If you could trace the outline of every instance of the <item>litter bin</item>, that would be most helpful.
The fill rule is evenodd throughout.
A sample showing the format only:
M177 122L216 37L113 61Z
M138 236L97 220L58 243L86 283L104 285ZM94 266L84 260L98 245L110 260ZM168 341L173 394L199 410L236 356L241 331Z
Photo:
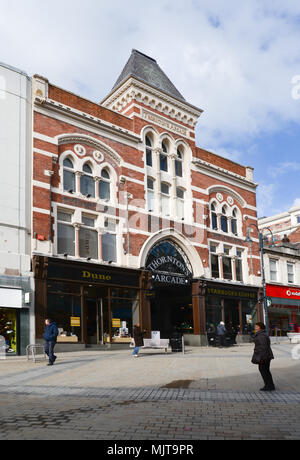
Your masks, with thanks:
M173 352L182 352L182 335L178 334L174 334L170 339L170 344L172 353Z

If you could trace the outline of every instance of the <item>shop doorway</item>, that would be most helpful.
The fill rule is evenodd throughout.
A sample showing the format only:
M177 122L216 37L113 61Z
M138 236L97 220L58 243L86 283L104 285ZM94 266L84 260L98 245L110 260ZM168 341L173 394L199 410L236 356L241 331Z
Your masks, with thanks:
M103 303L102 299L86 299L86 317L87 339L87 344L92 345L104 345L103 328Z
M154 292L154 295L151 299L151 326L152 330L156 330L161 332L161 338L170 338L177 329L182 333L187 334L193 334L194 332L192 300L191 291L191 287L177 287L171 286L169 287L157 287Z
M240 331L240 327L239 306L239 301L234 299L225 299L224 302L224 320L226 328L228 332L236 332L236 333Z

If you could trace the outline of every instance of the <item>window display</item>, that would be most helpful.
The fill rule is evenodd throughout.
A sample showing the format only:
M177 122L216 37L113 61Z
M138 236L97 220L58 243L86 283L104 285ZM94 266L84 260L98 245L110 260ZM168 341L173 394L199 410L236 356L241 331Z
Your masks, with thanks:
M0 308L0 334L4 339L2 342L6 354L17 354L17 312L12 309L8 309Z
M139 323L139 309L138 292L131 289L111 289L111 321L112 343L130 343L134 324Z
M81 297L67 294L56 294L48 293L47 316L56 322L59 331L58 342L81 342L82 338L81 302Z

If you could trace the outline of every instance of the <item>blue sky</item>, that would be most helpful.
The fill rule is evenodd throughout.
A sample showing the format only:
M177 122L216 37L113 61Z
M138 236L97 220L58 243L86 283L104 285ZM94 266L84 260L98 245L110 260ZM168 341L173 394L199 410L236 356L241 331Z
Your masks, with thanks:
M54 0L47 2L36 0L0 0L0 61L25 70L29 75L38 74L46 76L51 82L95 101L100 101L111 89L134 47L154 58L188 101L205 110L197 127L197 145L255 168L255 179L260 185L258 189L258 214L263 217L282 212L300 203L299 175L300 171L299 149L300 139L300 85L300 2L296 0L243 0L153 0L147 3L139 0L110 0Z

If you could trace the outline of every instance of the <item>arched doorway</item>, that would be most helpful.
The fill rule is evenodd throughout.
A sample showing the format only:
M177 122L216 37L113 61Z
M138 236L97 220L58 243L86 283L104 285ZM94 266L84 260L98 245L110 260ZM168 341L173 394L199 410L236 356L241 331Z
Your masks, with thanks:
M193 334L194 330L193 317L192 294L192 284L193 274L192 267L185 253L180 246L170 239L164 239L155 244L150 250L146 259L145 268L151 272L151 286L149 295L151 315L151 324L152 330L161 331L161 338L170 338L176 329L185 334Z

